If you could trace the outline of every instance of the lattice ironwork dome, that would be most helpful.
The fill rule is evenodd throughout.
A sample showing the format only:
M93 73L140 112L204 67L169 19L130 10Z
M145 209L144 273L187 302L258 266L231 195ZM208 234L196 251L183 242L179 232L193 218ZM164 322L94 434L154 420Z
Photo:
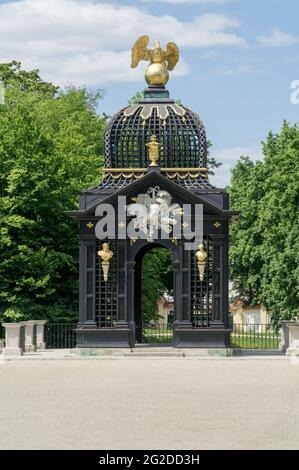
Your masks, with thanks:
M177 104L169 98L167 90L159 91L163 98L152 97L158 90L145 92L145 98L134 105L122 109L108 123L105 134L105 152L106 168L145 168L149 165L147 144L150 140L151 135L155 134L160 145L159 167L164 168L206 168L207 149L205 128L197 114L184 106Z

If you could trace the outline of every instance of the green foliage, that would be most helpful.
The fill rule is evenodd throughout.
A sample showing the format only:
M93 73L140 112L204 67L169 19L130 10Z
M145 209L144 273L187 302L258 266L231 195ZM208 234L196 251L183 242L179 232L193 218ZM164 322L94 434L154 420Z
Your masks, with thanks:
M20 91L27 92L36 92L44 94L48 94L54 96L58 91L60 89L51 83L43 81L40 76L38 70L26 71L21 69L21 63L17 61L13 61L9 63L4 63L0 64L0 78L4 84L6 88L17 87Z
M142 316L145 323L158 319L157 302L164 292L170 292L173 288L173 280L172 257L171 253L169 250L162 248L154 248L147 253L144 257L142 263Z
M251 304L262 302L270 312L273 323L276 324L282 319L298 318L299 308L299 240L298 236L299 222L298 212L299 201L299 126L291 126L284 121L281 132L274 136L271 132L263 146L265 159L254 164L248 157L242 157L234 168L230 193L231 207L242 211L242 219L230 229L232 242L230 255L231 261L231 273L236 289Z
M141 100L144 98L144 91L145 90L136 92L136 94L128 100L128 105L131 106L135 105L136 104Z
M76 209L79 191L99 181L102 163L104 119L97 116L96 107L101 94L90 95L84 88L60 90L53 85L42 81L37 71L27 72L21 70L18 63L0 65L0 74L6 86L5 104L0 107L0 321L8 319L12 320L44 318L65 320L77 317L78 278L77 225L65 214L66 210Z
M208 139L207 144L207 162L208 174L210 175L214 175L214 171L213 170L218 168L222 166L222 162L217 161L215 158L210 155L210 149L212 146L211 140L210 142Z

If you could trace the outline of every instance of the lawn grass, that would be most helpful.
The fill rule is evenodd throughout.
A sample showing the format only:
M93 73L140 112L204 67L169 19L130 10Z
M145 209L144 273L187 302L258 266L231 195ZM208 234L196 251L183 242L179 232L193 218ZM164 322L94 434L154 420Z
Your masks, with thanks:
M160 328L162 329L156 328L158 329L152 328L146 328L143 330L143 334L144 342L147 343L154 343L161 344L172 343L173 335L173 329L171 328Z
M235 348L248 349L272 349L277 350L279 347L280 337L275 335L271 336L264 334L253 334L255 335L232 333L231 336L231 347Z
M238 333L231 333L231 348L252 349L269 349L278 350L280 341L280 336L275 334L274 332L260 333L246 332L242 332ZM143 331L144 342L149 344L152 343L161 344L172 343L173 336L173 332L172 328L163 329L165 328L158 329L152 328L145 328Z

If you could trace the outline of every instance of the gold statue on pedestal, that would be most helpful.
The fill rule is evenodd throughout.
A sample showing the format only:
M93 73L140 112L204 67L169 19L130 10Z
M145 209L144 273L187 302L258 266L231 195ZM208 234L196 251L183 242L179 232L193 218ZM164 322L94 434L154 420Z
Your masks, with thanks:
M205 248L203 244L200 244L198 248L199 248L195 255L197 260L197 264L199 272L200 281L203 282L205 269L206 263L207 254L205 250Z
M157 142L157 137L154 135L153 134L150 138L150 142L147 144L146 144L149 150L149 158L150 162L151 162L149 166L156 166L158 165L159 157L159 151L160 145L158 141Z
M102 261L102 267L104 279L105 283L106 282L108 281L108 277L110 262L113 255L113 253L110 249L109 247L109 243L103 243L102 246L102 250L99 251L98 254Z
M177 45L173 42L169 42L166 47L166 49L161 49L159 41L155 41L153 49L148 49L149 37L146 35L139 38L135 43L132 49L132 55L131 68L136 68L140 60L150 61L145 73L145 77L146 81L149 85L164 86L167 82L169 78L169 74L168 71L172 71L176 65L179 59L179 51Z

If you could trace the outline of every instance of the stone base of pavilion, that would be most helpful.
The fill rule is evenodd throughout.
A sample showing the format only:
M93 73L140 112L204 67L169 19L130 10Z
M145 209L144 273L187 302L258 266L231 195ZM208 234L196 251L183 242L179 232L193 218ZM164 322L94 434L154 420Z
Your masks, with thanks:
M15 361L21 362L52 361L70 361L117 360L155 360L168 360L221 360L283 360L288 361L293 358L277 351L256 350L244 351L227 348L222 349L218 348L213 349L211 348L193 348L179 349L167 346L165 347L146 347L137 347L131 350L128 348L96 348L48 349L25 353L20 356L7 356L0 353L0 363Z
M142 357L146 358L165 357L231 357L233 354L233 348L182 348L178 349L170 346L163 346L163 347L147 345L141 345L131 349L125 348L75 348L74 353L80 357Z
M2 361L32 361L83 360L111 360L134 359L194 359L222 359L229 358L233 359L235 352L229 348L196 348L180 349L166 346L164 347L135 347L134 349L126 348L84 348L62 349L49 349L29 353L25 353L20 356L7 356L0 353L0 365Z

